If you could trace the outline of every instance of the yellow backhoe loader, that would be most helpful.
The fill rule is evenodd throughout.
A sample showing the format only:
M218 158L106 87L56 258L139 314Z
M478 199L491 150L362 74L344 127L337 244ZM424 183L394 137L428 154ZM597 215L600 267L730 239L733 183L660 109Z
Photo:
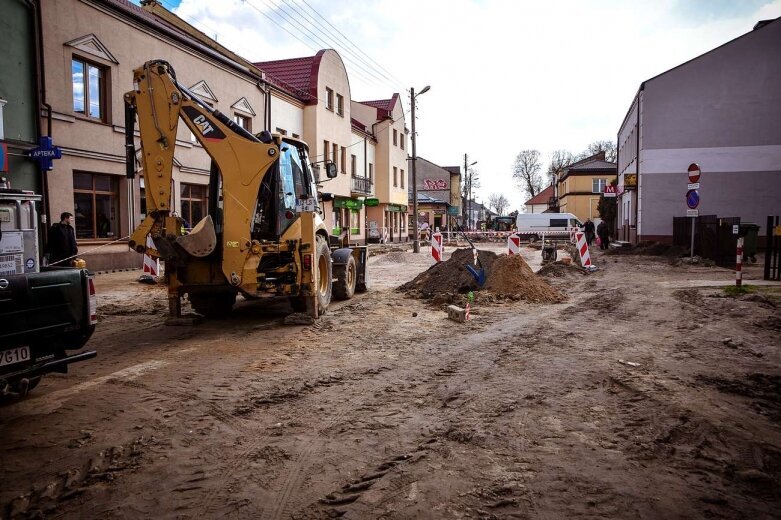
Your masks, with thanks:
M164 259L168 289L169 311L173 316L181 316L181 300L186 293L194 310L208 317L221 317L230 312L240 292L245 298L288 297L294 310L307 312L315 318L326 312L332 296L345 299L367 289L366 269L367 247L347 247L346 238L330 237L324 224L315 175L306 143L264 131L253 135L207 104L177 82L174 68L165 61L155 59L134 70L134 90L125 94L126 161L128 178L136 175L135 122L137 116L141 147L140 160L144 176L147 216L131 235L129 245L135 251ZM171 190L177 129L180 117L212 159L208 196L208 213L188 234L171 205ZM329 180L337 175L334 163L326 163L324 169ZM147 236L151 236L154 247L147 247Z

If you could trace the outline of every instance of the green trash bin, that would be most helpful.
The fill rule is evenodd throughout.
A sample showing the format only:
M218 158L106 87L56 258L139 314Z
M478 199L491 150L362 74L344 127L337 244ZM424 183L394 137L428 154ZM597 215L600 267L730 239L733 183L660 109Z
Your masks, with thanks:
M744 238L743 255L744 260L750 259L752 263L756 263L756 255L758 244L758 239L759 225L754 223L747 222L739 224L739 236Z

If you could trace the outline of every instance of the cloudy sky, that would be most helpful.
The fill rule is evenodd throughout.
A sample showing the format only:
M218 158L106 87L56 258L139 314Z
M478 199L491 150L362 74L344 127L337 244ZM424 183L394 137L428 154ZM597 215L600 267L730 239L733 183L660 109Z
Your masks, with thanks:
M513 159L522 149L539 149L546 163L553 149L567 149L576 154L594 140L613 140L641 82L749 31L758 20L781 17L781 0L550 0L362 0L163 0L162 4L221 43L253 62L313 55L319 48L335 48L346 62L355 101L385 98L398 91L409 105L409 87L432 89L417 99L418 155L441 165L463 165L465 152L479 173L481 187L476 191L478 200L485 201L491 193L503 193L511 200L511 209L519 209L525 198L511 178Z

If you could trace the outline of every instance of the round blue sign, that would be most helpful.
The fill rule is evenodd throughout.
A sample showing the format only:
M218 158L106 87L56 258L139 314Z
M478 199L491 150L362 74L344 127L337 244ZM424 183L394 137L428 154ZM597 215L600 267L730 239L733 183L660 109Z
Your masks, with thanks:
M28 258L26 261L26 268L29 270L33 269L35 266L35 260L32 258Z
M691 209L695 209L698 207L700 200L699 194L697 190L689 190L686 195L686 200L687 206Z

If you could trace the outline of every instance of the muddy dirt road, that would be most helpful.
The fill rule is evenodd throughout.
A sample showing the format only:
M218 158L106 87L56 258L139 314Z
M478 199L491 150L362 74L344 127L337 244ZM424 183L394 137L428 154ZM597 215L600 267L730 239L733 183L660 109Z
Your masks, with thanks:
M0 511L8 518L335 518L777 518L781 498L781 290L763 286L757 294L735 300L716 288L687 286L699 280L729 280L733 273L715 267L671 266L665 258L593 254L600 271L587 276L566 268L549 273L547 280L569 298L564 303L537 304L508 300L476 304L468 324L448 322L442 309L394 290L429 266L429 256L395 252L370 259L371 291L336 306L312 326L285 326L286 304L265 310L250 302L241 303L231 319L190 326L165 326L165 290L135 283L138 272L98 275L100 323L91 345L100 357L73 367L71 374L47 376L29 398L0 405Z

